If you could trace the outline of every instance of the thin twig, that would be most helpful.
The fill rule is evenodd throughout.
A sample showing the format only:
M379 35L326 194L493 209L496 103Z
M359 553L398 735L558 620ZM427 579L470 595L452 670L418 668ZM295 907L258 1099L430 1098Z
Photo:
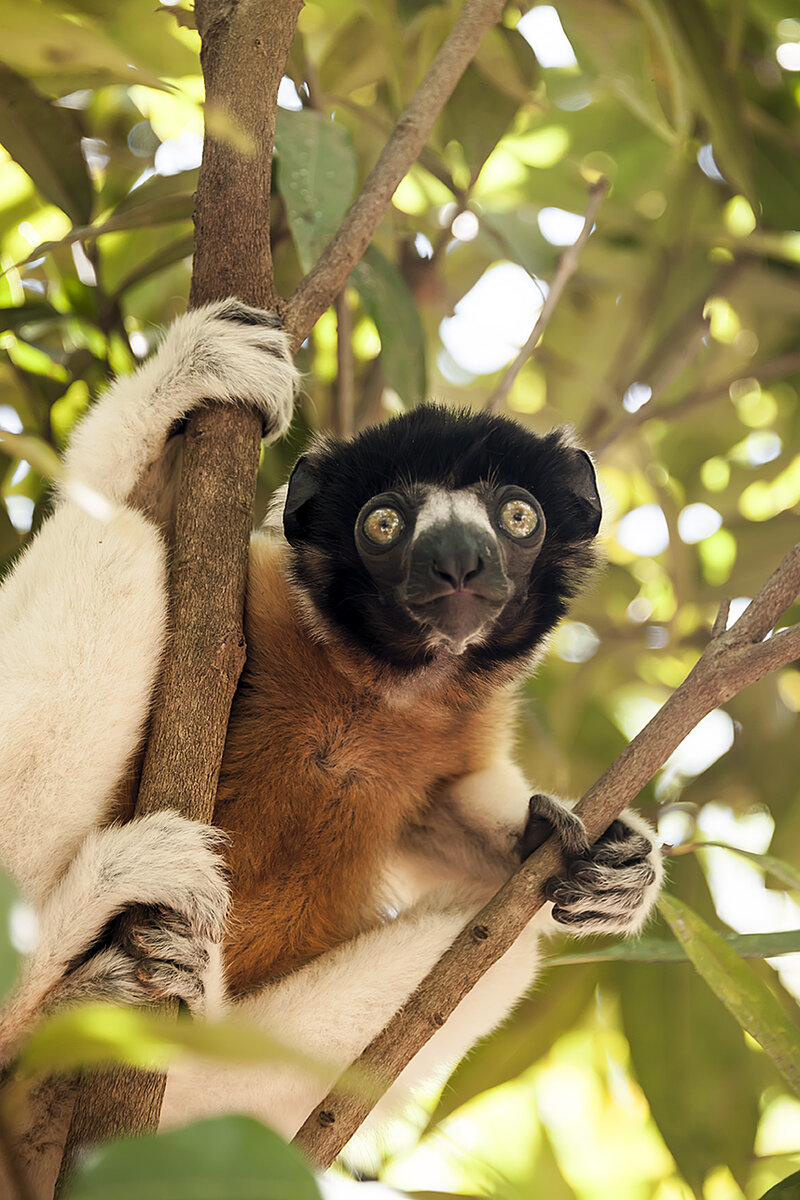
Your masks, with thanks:
M720 603L711 631L711 638L713 639L719 636L726 631L730 612L731 600L729 597L725 597Z
M580 256L594 226L599 209L610 187L609 180L602 178L592 186L582 229L575 242L565 250L560 260L548 294L528 339L500 381L487 404L487 410L494 413L498 411L504 403L521 369L533 353L554 312L567 283L577 268Z
M649 419L657 410L659 402L674 382L694 361L709 332L710 318L701 315L692 332L678 348L672 358L666 363L653 382L650 396L644 404L632 413L624 413L623 417L605 438L595 439L593 443L595 452L599 457L616 441L635 427Z
M565 869L556 839L551 837L520 869L460 934L408 1001L359 1058L354 1067L363 1085L356 1090L348 1072L307 1120L295 1139L314 1162L321 1166L329 1165L361 1124L372 1107L363 1090L364 1075L371 1074L376 1083L375 1091L383 1093L488 969L507 951L545 900L542 890L547 879ZM800 624L779 632L766 641L761 640L800 591L800 543L794 547L732 628L712 638L691 673L644 729L637 736L575 807L594 841L631 802L691 730L708 713L749 684L800 656Z
M745 377L764 383L783 378L800 370L800 352L792 352L761 364L757 364L716 385L701 391L691 391L681 398L667 405L654 405L654 397L634 413L627 414L604 439L594 435L592 440L598 454L620 438L626 436L635 428L652 418L674 421L687 415L708 404L728 399L731 385Z
M314 267L291 296L283 312L284 324L295 349L300 345L316 321L343 288L352 270L366 250L386 211L396 188L420 153L434 124L486 33L501 17L505 0L466 0L461 14L401 117L340 228Z

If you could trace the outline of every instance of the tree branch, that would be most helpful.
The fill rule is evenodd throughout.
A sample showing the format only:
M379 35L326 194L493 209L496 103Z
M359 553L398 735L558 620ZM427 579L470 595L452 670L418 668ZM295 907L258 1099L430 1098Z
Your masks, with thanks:
M338 231L314 267L292 294L283 313L285 327L296 349L342 289L373 237L398 185L421 152L435 122L486 33L501 17L505 0L467 0L454 27L397 123L387 143Z
M565 250L561 257L547 296L529 337L517 356L506 371L487 403L487 411L497 413L505 401L522 367L533 353L556 308L568 281L576 271L581 253L592 231L600 207L610 187L609 180L602 178L592 186L583 226L575 242Z
M194 819L211 822L230 708L245 657L242 617L248 547L261 436L261 418L253 411L215 406L197 412L188 422L170 580L172 638L154 703L136 810L139 816L169 806ZM195 208L195 250L190 305L195 306L230 295L259 307L275 307L269 236L270 181L278 87L289 55L302 0L196 0L207 108L225 112L228 124L240 130L252 152L247 153L206 133ZM125 1069L81 1078L56 1192L60 1194L78 1149L126 1133L156 1129L166 1080L162 1074Z
M519 870L463 931L406 1003L307 1120L295 1140L318 1166L327 1167L350 1139L378 1099L493 963L504 954L544 902L543 886L549 878L565 869L556 839L551 837ZM591 839L596 840L648 782L685 737L714 708L771 671L795 660L800 653L800 624L779 632L764 642L763 637L800 591L800 547L797 543L732 628L714 635L692 671L659 711L576 806ZM371 1098L364 1095L364 1076L375 1080Z

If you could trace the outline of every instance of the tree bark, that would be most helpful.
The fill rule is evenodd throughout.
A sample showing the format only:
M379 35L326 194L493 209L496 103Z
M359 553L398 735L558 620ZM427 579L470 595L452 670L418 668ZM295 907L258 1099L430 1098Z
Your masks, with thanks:
M196 820L211 821L231 704L245 658L242 618L249 537L261 438L261 418L253 411L209 406L188 420L170 580L172 638L156 695L135 814L141 815L169 806ZM196 0L207 108L245 150L207 133L195 206L195 248L190 305L195 306L231 295L258 307L275 308L269 235L271 164L278 93L303 0ZM85 1075L80 1082L56 1191L59 1195L79 1149L128 1132L135 1133L157 1129L166 1078L163 1074L128 1069Z

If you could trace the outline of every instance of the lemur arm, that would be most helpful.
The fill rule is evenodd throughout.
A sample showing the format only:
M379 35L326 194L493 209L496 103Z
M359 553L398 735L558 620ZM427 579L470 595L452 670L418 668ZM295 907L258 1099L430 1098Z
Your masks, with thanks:
M492 766L451 783L435 800L417 823L407 826L400 846L399 871L423 891L444 881L462 879L485 887L488 895L497 890L539 844L555 832L562 842L569 870L561 881L552 881L548 893L553 905L549 930L565 925L580 933L638 933L650 914L663 879L663 866L654 831L638 813L628 808L592 847L588 844L581 824L571 811L572 802L533 792L517 765L501 756Z
M186 822L187 837L166 840L166 853L150 858L147 825L139 822L128 831L96 829L109 818L114 790L140 739L163 646L166 621L163 542L154 524L125 504L136 483L161 452L173 426L207 396L256 404L271 432L280 433L288 423L296 377L286 341L274 317L229 301L187 314L174 323L157 353L132 376L118 380L98 401L76 431L66 459L67 476L55 508L0 589L0 703L4 770L0 776L0 851L4 865L41 912L39 944L28 962L25 979L3 1021L5 1044L13 1043L33 1010L58 983L67 962L90 943L119 908L134 902L173 904L194 919L190 890L179 882L196 867L198 887L216 894L216 928L225 912L225 894L205 830Z

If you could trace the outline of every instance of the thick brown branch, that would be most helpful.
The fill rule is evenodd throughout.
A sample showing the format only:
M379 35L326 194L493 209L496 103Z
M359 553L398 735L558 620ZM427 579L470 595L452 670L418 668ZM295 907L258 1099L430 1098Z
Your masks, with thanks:
M171 573L171 625L174 633L155 700L136 811L138 816L168 806L194 819L211 821L231 702L245 658L242 619L247 553L261 434L261 420L255 412L214 407L192 416L187 431ZM233 294L253 305L275 307L269 239L270 176L278 89L293 38L302 0L196 0L207 108L225 115L225 126L239 131L247 152L207 134L196 199L194 271L190 303L194 306ZM81 1080L57 1189L59 1193L79 1146L157 1127L166 1078L150 1072L118 1071Z
M503 955L544 902L542 887L548 878L564 868L556 841L552 837L531 857L463 931L396 1016L364 1052L354 1067L362 1086L356 1087L348 1073L310 1116L296 1137L305 1153L319 1166L328 1166L361 1124L373 1105L364 1097L363 1078L370 1075L376 1080L373 1099L387 1088L492 964ZM596 839L644 787L689 732L714 708L769 672L793 661L800 653L800 625L778 633L764 643L760 640L800 590L800 543L789 554L748 608L750 620L714 637L686 680L576 806L592 839Z
M594 226L599 209L610 187L609 180L601 178L591 189L589 202L586 209L583 226L575 242L565 250L560 260L546 299L530 334L526 342L503 376L487 403L488 411L497 413L505 401L521 369L533 353L556 308L567 283L577 268L580 256Z
M404 112L397 122L391 136L340 228L312 270L289 299L284 316L284 323L295 349L301 344L317 320L342 290L350 274L372 239L397 187L420 153L435 122L486 33L501 17L505 0L466 0L461 14Z

